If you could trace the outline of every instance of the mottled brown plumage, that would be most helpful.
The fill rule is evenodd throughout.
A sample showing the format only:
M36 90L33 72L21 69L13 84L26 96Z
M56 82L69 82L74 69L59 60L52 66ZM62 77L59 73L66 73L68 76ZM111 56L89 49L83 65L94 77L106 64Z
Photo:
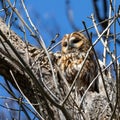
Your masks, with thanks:
M88 50L90 47L90 43L88 39L82 34L79 32L74 32L70 34L67 34L63 37L61 45L62 49L61 54L61 56L59 52L57 63L66 79L70 84L72 83L76 75L81 68L83 62L86 54ZM80 74L76 82L77 91L78 90L86 90L89 85L93 79L94 79L97 74L97 67L96 63L94 59L94 55L92 50L91 50L86 61ZM99 92L98 87L98 81L96 80L91 87L90 90L93 91Z

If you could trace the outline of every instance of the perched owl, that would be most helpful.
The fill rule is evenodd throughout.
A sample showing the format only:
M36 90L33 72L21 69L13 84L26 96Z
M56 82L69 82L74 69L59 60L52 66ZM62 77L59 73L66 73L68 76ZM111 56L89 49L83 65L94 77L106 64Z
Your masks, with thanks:
M70 34L66 34L63 38L61 42L61 55L59 52L58 57L57 64L62 72L64 76L70 85L73 81L76 75L81 68L81 66L84 60L85 56L87 52L90 47L90 43L88 39L82 34L79 32L74 32ZM94 58L94 54L92 50L91 50L85 63L81 72L80 73L78 78L76 82L76 86L78 91L85 91L91 82L95 77L97 74L97 67L96 62ZM98 85L98 80L96 80L93 84L89 90L99 92Z

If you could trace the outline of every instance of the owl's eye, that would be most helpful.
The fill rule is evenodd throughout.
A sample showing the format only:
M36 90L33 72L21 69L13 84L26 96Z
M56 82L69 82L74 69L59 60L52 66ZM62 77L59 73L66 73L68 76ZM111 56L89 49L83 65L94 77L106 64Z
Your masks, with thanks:
M67 42L63 42L62 46L66 47L67 46Z
M81 40L79 39L75 39L71 42L76 43L77 43Z

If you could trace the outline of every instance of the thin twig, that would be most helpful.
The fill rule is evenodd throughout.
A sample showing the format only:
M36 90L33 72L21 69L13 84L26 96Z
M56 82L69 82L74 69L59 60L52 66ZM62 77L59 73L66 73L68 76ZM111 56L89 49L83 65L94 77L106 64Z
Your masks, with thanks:
M59 42L49 49L48 52L52 51L54 48L61 44L61 41L59 41Z
M114 67L116 79L116 97L115 106L110 119L114 119L112 118L117 115L116 114L117 107L119 107L118 105L119 103L118 99L119 101L119 80L118 75L119 77L118 73L118 69L119 63L118 62L114 62L114 66L113 64ZM115 59L117 56L117 52L116 39L116 20L114 23L114 29L113 27L114 35L114 49ZM116 14L116 7L115 6L116 6L114 1L114 13ZM118 109L119 112L119 108ZM114 15L114 17L115 17L115 16ZM119 114L118 115L119 117Z
M10 1L11 0L7 0L8 3L12 9L17 15L22 22L27 28L31 33L32 37L33 35L35 39L36 37L36 39L41 46L42 46L45 51L46 54L48 58L49 63L52 73L53 79L55 86L55 87L58 92L58 87L56 81L54 72L51 60L50 59L49 54L46 47L44 42L41 36L38 32L39 31L35 31L37 32L37 36L28 25L23 19L16 8L13 7ZM26 10L27 15L29 18L29 20L32 26L35 30L37 30L33 23L32 22L27 11Z
M29 22L30 22L30 24L34 30L35 32L36 30L36 34L38 32L37 28L35 26L32 21L30 17L27 9L25 5L23 0L21 0L21 2L23 6L25 12Z
M12 77L19 91L22 95L28 102L37 114L37 118L38 117L43 120L44 120L40 114L38 112L33 106L25 95L20 88L16 80L12 71L10 70L11 77Z
M58 97L53 94L52 92L47 86L44 81L44 80L41 69L40 65L38 63L38 68L40 76L40 80L41 78L40 83L41 81L43 85L53 98L58 102L59 102L59 101Z
M12 27L11 26L11 19L13 15L13 11L12 10L8 21L8 28ZM13 6L14 8L16 4L16 0L15 0L13 4Z
M105 44L103 52L103 62L105 66L106 64L107 54L107 50L106 49L108 46L108 40L110 32L110 28L109 28L106 34L106 39L104 41ZM111 4L109 7L109 18L111 18ZM110 22L110 20L108 20L108 25Z
M108 46L107 47L103 39L102 39L103 34L100 35L100 34L97 28L93 13L91 16L92 16L93 24L97 33L99 38L100 37L100 39L104 47L104 46L109 54L111 56L113 60L115 59L115 55L110 52L109 48L108 48ZM115 21L118 18L116 17L108 25L104 31L107 31L110 27ZM101 36L101 37L100 36Z
M109 20L111 20L115 18L113 17L112 17L108 19L103 20L105 21L100 22L97 24L96 25L98 26L108 21ZM89 27L86 29L89 30L95 27L93 25ZM82 30L79 32L85 32L87 30ZM92 18L90 17L89 17L90 19Z
M52 39L50 44L47 50L50 51L48 50L52 48L51 47L56 41L56 40L59 36L59 34L56 34L54 38Z
M16 8L14 8L10 1L11 0L7 0L8 3L11 8L16 14L22 22L30 32L32 36L35 36L34 32L32 30L24 20Z
M109 105L110 105L111 110L113 110L113 105L110 103L110 98L109 98L109 95L108 95L107 88L105 87L105 81L104 80L103 74L101 73L101 68L98 61L97 61L98 64L99 70L102 80L105 91L109 103L110 103ZM93 24L94 24L96 30L99 37L100 36L99 32L95 24L94 16L92 14ZM103 39L101 38L101 41L103 41ZM104 47L108 48L107 46ZM109 49L106 49L106 50L109 50ZM97 57L96 53L95 55ZM112 56L112 55L111 55ZM115 57L115 56L114 57ZM96 58L97 59L97 58ZM115 59L115 58L114 58Z

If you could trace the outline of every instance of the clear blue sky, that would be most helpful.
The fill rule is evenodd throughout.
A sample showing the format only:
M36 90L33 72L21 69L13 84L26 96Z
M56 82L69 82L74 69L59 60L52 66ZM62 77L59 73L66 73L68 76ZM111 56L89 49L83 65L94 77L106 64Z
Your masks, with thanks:
M65 0L59 0L61 1L55 0L45 0L41 2L41 0L30 0L32 1L26 0L29 1L25 3L27 3L28 9L30 12L31 17L33 21L37 26L45 41L48 41L45 43L49 43L50 40L54 37L56 33L60 33L61 38L64 34L73 32L73 29L71 27L67 17L66 10L66 4ZM88 1L82 0L71 0L71 3L70 3L73 14L74 22L75 24L80 30L83 29L82 21L84 20L88 25L91 25L90 20L86 17L89 16L93 13L93 11L92 7L91 0L86 0ZM52 33L50 34L48 34L48 31ZM36 13L37 15L34 14ZM37 17L39 18L34 18Z

